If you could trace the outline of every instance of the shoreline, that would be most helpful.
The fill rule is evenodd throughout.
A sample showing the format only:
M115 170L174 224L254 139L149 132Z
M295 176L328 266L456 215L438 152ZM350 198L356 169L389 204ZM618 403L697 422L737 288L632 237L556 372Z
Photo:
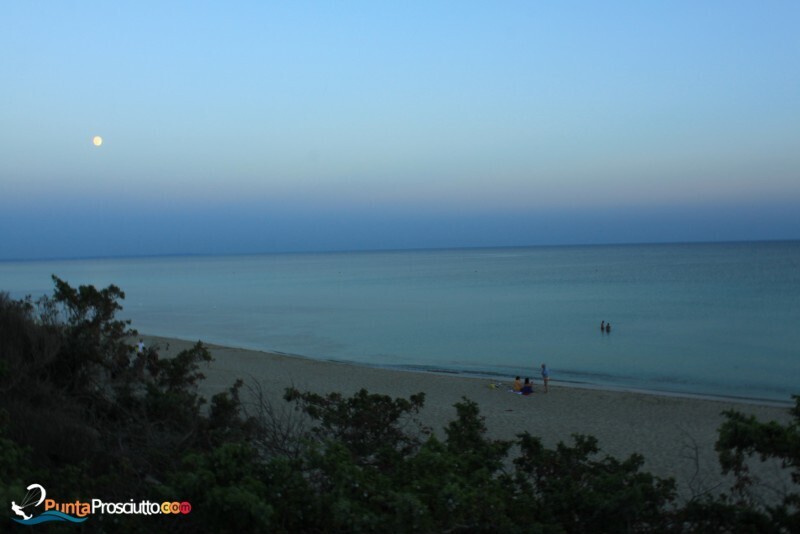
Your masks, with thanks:
M549 382L551 386L602 391L680 398L703 401L729 402L737 404L789 408L795 404L791 400L783 401L753 397L743 397L662 390L600 384L586 382L552 379ZM358 362L354 362L331 359L326 359L328 362L413 373L426 373L444 376L451 376L508 382L512 377L498 373L485 373L443 369L427 369L411 366L371 365ZM313 359L305 356L269 351L264 352L284 355L290 357ZM537 375L536 382L541 388L541 380Z
M510 383L513 378L511 374L489 371L471 371L460 369L451 369L444 366L405 365L371 364L362 362L329 358L322 359L295 353L230 345L203 341L204 345L230 349L234 349L304 360L324 362L374 369L417 374L426 374L504 382ZM678 391L641 388L633 386L602 384L585 381L556 379L550 378L550 385L558 387L647 395L705 401L709 401L781 408L790 408L795 405L792 399L780 400L763 398ZM143 337L194 344L195 341L169 336L142 334ZM541 377L537 374L529 376L541 388Z
M241 391L242 401L250 408L259 395L275 408L291 410L282 397L287 387L324 394L336 391L348 397L363 388L372 393L406 398L420 392L425 393L425 404L418 416L419 421L441 438L448 423L456 418L455 404L467 398L477 403L491 439L514 440L522 431L540 437L544 446L553 448L560 442L571 445L573 434L591 435L597 438L601 456L609 455L623 460L636 452L645 458L643 470L661 477L671 477L677 480L679 499L688 499L708 491L718 491L732 481L721 474L715 449L718 428L725 419L723 411L734 410L767 422L773 420L785 425L792 419L788 408L730 400L700 399L627 391L576 387L552 381L548 393L543 393L540 380L535 385L535 393L528 397L508 393L511 377L498 388L488 387L500 381L447 373L417 372L366 366L353 363L317 360L293 355L221 346L203 342L215 359L200 369L207 376L200 385L200 394L209 399L212 395L229 390L238 378L246 383ZM147 345L159 344L161 358L173 356L197 342L141 334ZM784 484L774 465L756 465L753 473L771 486Z

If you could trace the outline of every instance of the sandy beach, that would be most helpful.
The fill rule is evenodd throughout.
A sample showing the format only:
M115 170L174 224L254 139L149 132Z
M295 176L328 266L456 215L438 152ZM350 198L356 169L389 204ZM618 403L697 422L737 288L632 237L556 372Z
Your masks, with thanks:
M755 416L761 420L789 421L788 408L730 401L690 398L633 392L567 387L559 384L555 369L548 393L544 393L540 377L535 374L535 393L528 398L508 392L512 377L499 388L490 388L491 380L453 375L400 371L309 359L273 353L209 345L214 361L202 370L206 376L200 392L207 397L228 389L238 377L250 384L259 383L266 397L274 403L284 403L281 397L286 387L293 385L302 391L354 393L363 387L370 392L402 398L423 391L426 395L425 407L419 419L438 433L455 417L454 404L466 397L478 403L491 437L499 439L511 439L524 430L542 438L546 446L555 446L560 440L570 443L572 433L587 434L597 437L602 453L622 459L637 452L645 456L645 469L657 475L675 477L681 497L688 498L700 491L713 488L723 482L714 448L718 428L724 419L722 412L732 409ZM173 356L194 343L180 340L144 336L146 345L159 345L161 357ZM770 467L758 473L769 485L781 485L781 479Z

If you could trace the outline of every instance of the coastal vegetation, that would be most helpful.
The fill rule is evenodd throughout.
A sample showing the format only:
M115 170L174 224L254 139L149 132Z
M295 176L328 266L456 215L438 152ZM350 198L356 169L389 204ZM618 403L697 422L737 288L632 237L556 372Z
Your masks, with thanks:
M465 397L456 406L456 418L437 434L416 418L425 401L424 393L396 399L362 390L349 398L335 392L320 394L286 387L281 407L266 401L257 384L232 383L230 389L207 400L198 395L203 365L212 356L201 342L171 358L158 359L154 346L139 355L131 342L137 334L128 321L116 319L125 293L114 285L99 290L92 286L74 287L54 276L54 295L37 300L15 300L0 292L0 502L11 503L32 482L39 482L65 503L99 497L112 502L190 502L190 513L145 515L94 515L79 526L63 525L63 530L147 532L169 529L176 532L469 532L511 530L533 532L741 532L800 532L800 398L795 398L791 424L766 422L728 411L716 445L721 469L735 480L731 489L678 502L674 481L645 472L640 454L620 459L603 454L597 439L576 434L571 442L547 449L538 437L525 433L510 441L490 440L478 405ZM756 483L748 468L752 461L775 458L787 472L793 487L772 504L758 501L750 491ZM242 401L245 386L253 402Z

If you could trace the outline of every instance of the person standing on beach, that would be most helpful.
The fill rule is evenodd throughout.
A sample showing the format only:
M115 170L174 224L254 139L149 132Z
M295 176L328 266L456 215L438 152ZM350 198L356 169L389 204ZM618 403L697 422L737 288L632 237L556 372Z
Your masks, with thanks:
M136 357L129 361L125 363L135 369L143 367L143 364L145 356L145 345L142 338L140 338L136 347Z
M541 372L543 383L544 389L544 393L548 393L549 374L549 370L544 362L541 365Z

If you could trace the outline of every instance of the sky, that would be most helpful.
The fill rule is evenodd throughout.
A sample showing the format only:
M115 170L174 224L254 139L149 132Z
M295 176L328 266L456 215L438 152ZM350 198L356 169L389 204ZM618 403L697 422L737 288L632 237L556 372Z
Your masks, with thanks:
M11 1L3 4L0 39L0 260L169 254L219 254L304 251L779 239L800 239L800 3L795 1L423 2L178 2Z

